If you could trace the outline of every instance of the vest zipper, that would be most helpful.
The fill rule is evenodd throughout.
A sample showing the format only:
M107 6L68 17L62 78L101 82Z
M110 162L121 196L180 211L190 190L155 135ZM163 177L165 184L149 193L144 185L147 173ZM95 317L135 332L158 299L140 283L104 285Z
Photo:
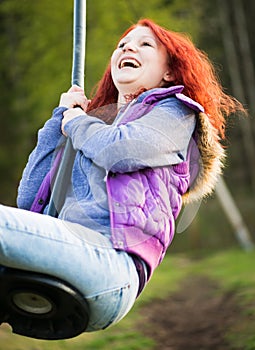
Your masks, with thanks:
M121 121L125 116L131 107L132 106L137 102L137 98L136 98L130 102L123 113L122 114L116 125L117 126L119 125ZM109 171L107 170L106 169L106 174L104 178L104 182L106 182L108 175Z

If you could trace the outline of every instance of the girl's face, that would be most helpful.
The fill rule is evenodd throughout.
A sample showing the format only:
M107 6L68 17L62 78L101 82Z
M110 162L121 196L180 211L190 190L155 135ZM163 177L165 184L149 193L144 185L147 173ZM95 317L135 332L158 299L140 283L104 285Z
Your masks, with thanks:
M111 59L111 72L113 81L120 95L124 96L128 94L134 94L142 88L149 89L162 86L167 82L172 80L172 76L168 64L168 55L166 49L158 40L150 28L143 26L138 26L128 33L119 43L117 48L113 53Z

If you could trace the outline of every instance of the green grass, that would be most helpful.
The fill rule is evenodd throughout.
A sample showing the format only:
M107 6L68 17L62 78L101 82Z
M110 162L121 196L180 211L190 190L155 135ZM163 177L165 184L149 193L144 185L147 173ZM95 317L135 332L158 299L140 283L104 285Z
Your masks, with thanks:
M73 339L58 341L43 341L27 338L12 334L10 330L5 327L0 327L0 350L90 350L98 349L105 350L149 350L153 349L153 341L142 334L135 324L142 321L141 307L159 297L165 298L178 289L180 282L188 275L192 275L197 276L201 275L206 276L218 282L220 288L218 293L224 293L228 291L235 291L243 311L240 317L242 321L231 331L226 336L229 341L233 344L233 349L237 349L250 350L255 349L255 276L254 272L255 262L255 252L246 253L238 249L212 254L206 258L198 259L194 259L182 254L168 254L163 262L156 272L134 307L128 315L117 325L106 330L95 333L85 333Z

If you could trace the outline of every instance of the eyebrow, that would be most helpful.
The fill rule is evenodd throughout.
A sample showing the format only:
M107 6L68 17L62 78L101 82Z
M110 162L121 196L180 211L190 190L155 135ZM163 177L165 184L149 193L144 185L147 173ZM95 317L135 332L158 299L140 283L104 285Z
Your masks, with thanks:
M139 38L142 39L147 39L145 38L150 39L151 39L155 42L157 43L157 40L152 36L145 34L147 35L143 35ZM120 41L127 39L129 40L132 39L128 34L127 36L123 37Z

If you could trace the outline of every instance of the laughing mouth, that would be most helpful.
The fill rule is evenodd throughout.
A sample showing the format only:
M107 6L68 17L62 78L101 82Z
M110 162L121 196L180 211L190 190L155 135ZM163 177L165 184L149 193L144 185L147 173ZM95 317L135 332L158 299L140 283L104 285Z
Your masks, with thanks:
M141 65L136 59L128 58L124 59L122 59L119 65L120 70L121 69L127 67L135 68L139 68Z

